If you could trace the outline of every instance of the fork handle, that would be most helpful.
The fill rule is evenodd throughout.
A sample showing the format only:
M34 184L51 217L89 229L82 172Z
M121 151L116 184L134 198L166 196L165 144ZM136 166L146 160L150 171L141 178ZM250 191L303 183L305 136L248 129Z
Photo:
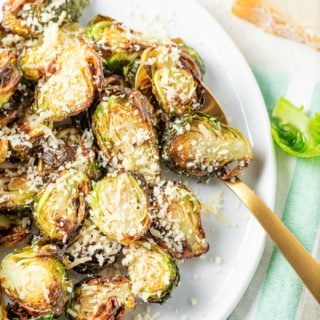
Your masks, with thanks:
M276 214L271 211L263 201L259 198L255 192L250 189L245 183L238 178L233 182L225 181L226 185L238 196L256 218L293 268L306 286L310 291L318 302L320 303L320 265L289 230L278 217Z

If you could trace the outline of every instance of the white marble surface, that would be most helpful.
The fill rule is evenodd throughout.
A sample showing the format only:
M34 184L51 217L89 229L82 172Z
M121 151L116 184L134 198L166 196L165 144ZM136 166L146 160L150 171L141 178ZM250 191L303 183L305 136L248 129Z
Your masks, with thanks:
M297 42L272 35L267 33L247 22L233 15L231 11L233 0L198 0L201 4L207 8L226 30L238 46L249 63L249 64L267 68L273 70L284 72L309 81L320 81L320 53L312 48ZM313 320L320 319L320 307L317 303L305 289L301 297L298 314L296 320ZM241 315L241 320L254 319L254 305L250 311L250 306L246 306L247 310L243 311L238 307L236 314ZM314 253L319 252L319 236L314 246ZM266 260L261 262L267 264L269 260L265 259Z

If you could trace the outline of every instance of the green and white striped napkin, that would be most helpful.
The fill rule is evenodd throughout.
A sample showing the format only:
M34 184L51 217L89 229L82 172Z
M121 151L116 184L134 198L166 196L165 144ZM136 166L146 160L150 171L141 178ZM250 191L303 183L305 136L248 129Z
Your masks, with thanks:
M229 320L299 320L311 320L320 319L320 314L313 313L304 306L303 291L303 285L294 272L276 248L269 242L266 247L262 260L253 280L244 296L231 316ZM281 217L284 222L310 252L316 247L320 218L320 159L297 159L285 153L276 146L277 166L277 194L275 210ZM297 105L304 105L309 114L320 112L320 82L315 82L310 79L305 79L267 70L252 66L252 68L263 95L270 115L278 99L283 95Z

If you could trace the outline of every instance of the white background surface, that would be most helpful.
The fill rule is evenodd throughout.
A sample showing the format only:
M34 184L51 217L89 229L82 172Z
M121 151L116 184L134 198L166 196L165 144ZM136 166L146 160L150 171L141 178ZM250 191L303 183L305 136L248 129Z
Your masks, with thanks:
M320 81L320 52L303 44L266 33L260 29L245 21L233 15L231 11L233 0L198 0L201 4L207 8L210 12L220 23L232 38L239 48L249 63L249 64L267 68L266 69L284 72L292 75L303 85L307 88L312 88L309 84ZM299 308L298 319L305 320L315 320L320 319L320 307L314 300L306 290L302 294ZM295 90L288 93L293 102L305 104L310 98L307 92L299 92L297 84L292 84ZM244 320L249 318L250 310L250 306L245 304L250 303L248 298L247 301L241 305L245 305L247 310L239 319ZM319 253L319 236L314 247L314 253ZM264 259L263 263L267 264L270 260ZM266 266L260 266L260 269L266 269ZM242 310L237 310L240 315ZM271 247L269 244L269 249L271 252ZM289 162L289 166L293 167ZM278 207L282 205L278 203Z

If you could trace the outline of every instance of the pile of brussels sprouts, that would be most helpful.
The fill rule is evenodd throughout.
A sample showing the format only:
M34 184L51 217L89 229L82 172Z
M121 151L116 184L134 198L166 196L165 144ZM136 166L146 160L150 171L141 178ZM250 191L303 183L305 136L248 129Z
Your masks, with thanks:
M0 81L0 246L14 249L2 259L0 267L0 284L2 291L11 301L0 307L0 319L57 319L64 314L71 319L123 319L128 312L136 307L137 298L146 302L163 303L180 280L176 260L189 259L206 253L209 249L201 223L201 204L194 194L181 182L164 180L161 174L160 162L178 173L205 180L213 176L228 180L239 174L252 160L252 151L248 140L237 130L222 123L217 119L201 113L204 91L202 80L204 65L198 54L180 39L163 40L151 39L108 17L97 16L84 28L76 23L87 0L24 0L18 1L8 0L3 7L4 16L1 24ZM86 275L79 283L73 284L70 278L73 272Z

